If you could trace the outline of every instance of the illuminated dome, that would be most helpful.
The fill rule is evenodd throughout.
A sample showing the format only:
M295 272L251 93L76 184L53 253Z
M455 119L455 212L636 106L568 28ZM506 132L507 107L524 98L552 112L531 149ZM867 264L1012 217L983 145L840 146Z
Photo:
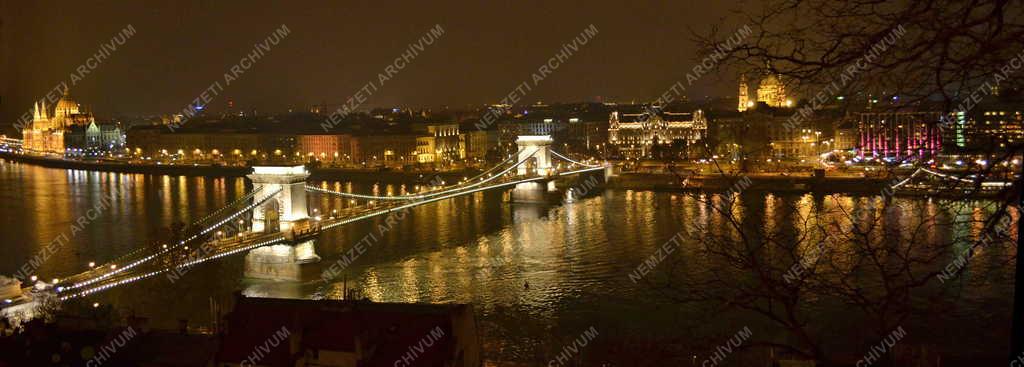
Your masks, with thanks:
M768 105L774 107L790 107L793 102L787 102L788 100L784 84L779 76L772 74L768 74L761 80L757 90L757 98L758 102L764 102Z
M55 107L54 113L54 117L62 117L79 113L79 104L70 97L68 88L65 86L63 96L57 103Z

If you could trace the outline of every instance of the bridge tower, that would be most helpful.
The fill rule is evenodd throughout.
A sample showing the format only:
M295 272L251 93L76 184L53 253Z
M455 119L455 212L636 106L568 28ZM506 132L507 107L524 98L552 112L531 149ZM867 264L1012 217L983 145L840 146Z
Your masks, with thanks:
M309 174L303 165L296 166L254 166L254 172L247 176L252 182L255 190L262 189L256 198L261 198L270 193L278 192L273 196L252 211L252 231L269 233L289 230L298 222L309 220L305 186Z
M295 238L292 231L305 228L310 220L305 187L309 174L303 165L291 165L287 166L254 166L254 172L246 177L253 181L254 190L261 189L260 194L253 200L258 200L274 192L272 197L252 210L252 232L261 232L268 233L283 232L292 243L267 246L250 250L246 256L245 269L245 276L250 278L299 281L314 273L301 265L318 262L321 258L316 254L314 238Z
M555 173L552 164L550 147L553 141L551 135L520 135L516 141L518 148L518 161L527 160L517 167L517 174L521 176L536 174L542 176L546 176L550 173ZM546 201L545 194L555 189L554 180L545 183L537 182L527 182L517 184L508 195L511 202L526 203L540 203ZM532 155L532 158L526 159Z
M550 147L553 141L551 135L522 135L517 138L516 142L518 146L518 161L523 160L536 150L532 159L523 164L518 167L518 175L527 175L532 171L541 176L546 176L552 169Z

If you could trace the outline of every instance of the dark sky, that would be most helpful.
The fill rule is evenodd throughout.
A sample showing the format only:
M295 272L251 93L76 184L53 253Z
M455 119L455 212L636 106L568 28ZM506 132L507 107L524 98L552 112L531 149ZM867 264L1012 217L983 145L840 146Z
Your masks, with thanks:
M732 3L700 1L615 2L609 1L467 1L459 2L411 1L400 4L379 1L289 2L236 1L36 1L2 0L0 119L13 121L59 82L68 80L70 73L129 23L137 33L72 89L73 96L102 117L126 114L153 114L177 112L198 95L282 23L292 32L210 103L214 109L222 108L230 97L239 108L272 111L324 102L342 102L372 79L436 23L442 25L446 33L367 100L363 106L457 106L495 102L530 75L563 45L593 23L600 33L526 97L525 101L572 101L652 99L686 74L695 62L688 27L701 31L720 23ZM703 84L691 90L690 98L731 92L734 87L706 77Z

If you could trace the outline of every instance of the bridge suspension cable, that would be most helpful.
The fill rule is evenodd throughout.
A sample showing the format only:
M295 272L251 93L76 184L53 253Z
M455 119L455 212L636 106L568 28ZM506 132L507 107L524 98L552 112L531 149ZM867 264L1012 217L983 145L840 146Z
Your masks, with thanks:
M262 186L255 189L251 192L236 200L231 202L198 220L193 222L193 226L198 226L210 219L214 217L224 211L241 203L246 202L251 199L261 191L262 191L263 187Z
M453 185L446 189L431 192L422 194L405 195L397 196L379 196L345 193L332 190L324 189L311 186L306 186L307 190L347 197L351 197L374 200L414 200L427 198L452 192L472 188L494 180L500 177L524 163L535 154L540 148L534 150L531 154L521 160L514 165L507 168L503 171L499 173L486 178L478 182L466 185Z
M603 166L597 165L592 165L576 161L572 159L553 150L550 150L551 153L556 156L562 159L581 166L592 168L602 167Z
M469 183L476 180L491 177L492 172L496 171L504 165L510 162L514 161L515 155L510 155L507 159L471 178L465 180L465 183ZM434 193L433 192L446 189L446 187L442 187L438 189L428 190L424 192L415 193L423 195ZM447 187L453 187L458 186L463 184L462 182L455 184Z
M189 261L185 263L171 266L146 273L126 278L107 284L82 290L78 292L65 295L60 298L61 301L84 296L144 279L174 270L187 268L212 260L261 247L270 245L285 240L284 235L265 241L225 252L215 255Z
M457 193L451 193L444 195L440 195L408 203L399 203L400 205L379 210L326 225L321 228L327 230L338 226L351 223L376 216L383 215L388 213L413 207L438 201L462 195L466 195L500 187L513 186L521 183L532 182L543 179L543 177L535 177L501 183L490 186L477 188Z
M223 206L212 213L194 222L192 226L197 227L203 222L228 209L235 206L240 203L250 199L263 189L260 187L253 191L234 201ZM128 253L107 262L96 267L95 270L101 270L109 268L110 265L115 264L122 263L134 256L146 250L151 250L151 248L145 247L141 247L133 250ZM66 279L67 281L71 281L77 277L87 275L88 272L80 274L77 274Z
M386 196L380 196L342 192L314 187L315 186L307 186L307 190L315 191L332 194L340 196L353 198L373 200L409 200L408 195ZM504 161L475 176L472 178L466 180L467 183L481 178L488 175L499 168L504 164L512 161L515 156L513 155ZM458 186L462 184L456 184L436 190L430 190L412 195L429 195L436 191Z
M234 254L277 243L287 239L283 234L273 234L253 239L261 242L231 249L247 243L241 239L225 243L220 250L224 252L193 259L163 267L156 265L150 268L155 270L147 272L141 271L135 274L126 272L150 261L210 232L241 215L254 209L282 191L278 189L215 223L173 246L164 249L108 273L72 285L63 289L58 289L58 293L69 291L60 297L62 301L87 295L128 284L174 270L185 269L209 261ZM411 202L396 202L380 209L365 210L355 216L322 226L322 230L397 211L446 199L497 188L546 179L540 176L520 178L506 176L507 173L525 163L540 150L536 149L514 165L506 168L496 175L492 175L478 182L466 185L456 185L434 192L404 196L400 200L416 200ZM573 172L593 171L604 167L583 164L566 158L556 153L560 157L581 165L591 167ZM308 190L337 194L355 195L307 186ZM204 217L201 222L213 217L227 209L221 207L215 213ZM381 197L362 195L376 199L397 199L394 197ZM481 186L500 178L506 179L490 185ZM253 192L246 197L256 197L257 193ZM236 200L229 207L240 201ZM119 274L124 274L119 277L113 277Z
M173 246L166 247L159 250L155 253L144 257L124 266L111 268L111 271L90 279L63 287L57 289L58 293L66 289L75 289L90 285L126 271L148 262L160 256L185 245L195 239L208 233L240 215L253 209L274 196L283 189L278 189L259 200L255 201L251 204L227 217L214 225L210 226Z

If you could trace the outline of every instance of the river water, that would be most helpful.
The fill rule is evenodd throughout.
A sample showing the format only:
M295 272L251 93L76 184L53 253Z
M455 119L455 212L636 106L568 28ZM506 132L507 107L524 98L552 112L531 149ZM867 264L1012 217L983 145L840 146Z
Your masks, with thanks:
M154 326L172 329L182 318L199 327L211 324L210 301L227 302L237 290L248 296L303 298L341 298L345 286L372 300L384 302L453 302L474 304L489 358L543 363L562 345L592 326L601 331L600 338L628 344L716 344L744 326L740 318L727 318L715 313L719 308L672 304L650 287L629 279L636 267L682 229L699 222L708 223L708 209L690 197L676 193L618 190L606 190L572 204L509 204L496 192L482 193L415 207L381 236L382 218L340 227L324 235L316 245L322 267L332 263L369 233L375 238L335 281L278 282L243 279L244 257L236 256L201 265L174 283L160 276L94 296L89 300L115 306L122 313L149 317ZM54 238L64 235L70 239L34 271L44 280L85 270L89 261L105 262L146 243L160 229L175 221L190 222L243 195L252 188L245 178L177 177L51 169L4 161L0 162L0 274L12 275ZM1001 355L1008 330L1008 310L1012 297L1006 286L978 291L967 288L962 293L983 292L987 301L977 315L967 311L960 321L928 331L972 336L968 352ZM736 204L768 223L778 216L766 203L781 199L813 212L828 200L810 195L777 196L761 192L742 195ZM328 188L367 192L400 192L404 186L346 182L313 182ZM311 206L325 213L348 206L345 200L310 194ZM941 210L927 199L899 199L921 212ZM926 342L939 348L963 343L955 338L929 338ZM830 311L837 325L845 324L848 310L840 307ZM936 237L972 228L937 228ZM112 198L108 208L89 213L104 197ZM841 200L862 200L840 195Z

